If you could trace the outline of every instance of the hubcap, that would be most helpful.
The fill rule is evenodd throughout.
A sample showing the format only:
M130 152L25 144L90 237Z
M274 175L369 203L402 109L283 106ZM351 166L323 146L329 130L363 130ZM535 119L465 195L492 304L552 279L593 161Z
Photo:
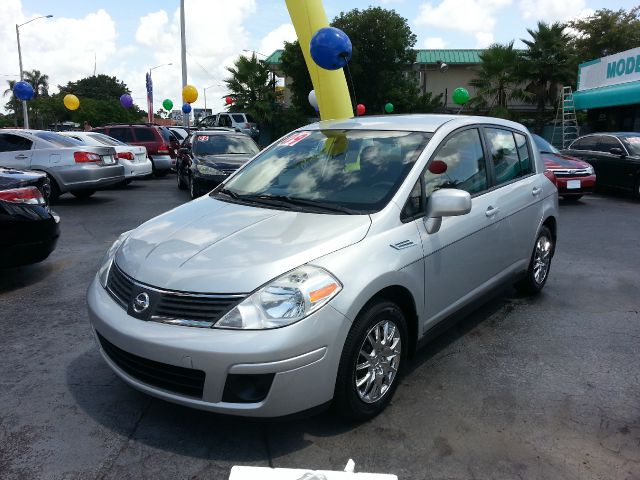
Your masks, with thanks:
M548 273L551 257L552 243L544 234L538 238L536 244L533 269L534 278L537 284L542 284Z
M401 356L401 339L399 330L393 322L388 320L383 320L370 329L361 345L355 367L355 387L361 400L367 403L373 403L381 399L388 391L393 383L398 370Z

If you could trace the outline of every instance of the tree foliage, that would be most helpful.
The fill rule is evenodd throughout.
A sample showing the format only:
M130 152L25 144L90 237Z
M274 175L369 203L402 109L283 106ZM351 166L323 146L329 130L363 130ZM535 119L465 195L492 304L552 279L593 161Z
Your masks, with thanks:
M628 11L622 9L615 11L607 9L598 10L590 16L569 21L567 25L575 31L571 44L575 51L577 63L580 63L616 53L640 46L640 5Z
M110 76L102 74L95 76L86 77L74 82L69 82L64 86L59 86L60 92L64 94L73 94L80 98L90 98L96 100L118 101L121 95L131 93L125 83L119 80L114 76Z
M233 98L233 102L230 107L230 111L239 111L251 113L260 124L269 123L272 119L275 102L274 84L268 66L262 61L258 60L254 52L251 57L240 56L234 63L233 67L226 67L231 77L225 80L230 94Z

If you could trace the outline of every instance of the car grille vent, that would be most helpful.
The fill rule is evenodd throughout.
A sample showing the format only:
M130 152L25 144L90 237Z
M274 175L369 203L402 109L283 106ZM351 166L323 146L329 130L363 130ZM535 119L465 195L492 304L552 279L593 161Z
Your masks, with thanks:
M175 366L147 359L127 352L114 345L96 332L102 348L111 361L127 374L143 383L163 389L168 391L201 399L203 395L205 376L205 371Z
M569 176L573 177L590 176L591 174L589 170L585 169L556 169L551 171L557 176Z
M137 282L124 273L114 262L111 268L107 283L107 290L111 297L124 309L130 314L139 319L184 326L210 328L222 317L245 298L246 294L206 294L164 290ZM147 309L143 312L134 312L131 307L135 296L146 292L150 301Z

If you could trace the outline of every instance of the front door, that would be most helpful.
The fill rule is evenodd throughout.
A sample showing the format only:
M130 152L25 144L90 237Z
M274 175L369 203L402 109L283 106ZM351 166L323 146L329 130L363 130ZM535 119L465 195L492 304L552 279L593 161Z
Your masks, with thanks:
M33 153L32 148L33 143L30 139L11 133L0 133L0 166L26 170L30 169L31 165L31 158Z

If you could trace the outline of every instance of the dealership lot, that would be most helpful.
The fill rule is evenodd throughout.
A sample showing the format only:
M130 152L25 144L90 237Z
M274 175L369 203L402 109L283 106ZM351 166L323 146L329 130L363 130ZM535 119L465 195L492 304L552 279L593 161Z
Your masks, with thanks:
M41 264L0 272L0 386L0 478L227 478L232 465L342 469L350 457L356 461L356 470L396 474L400 479L445 478L639 478L640 472L640 257L639 253L640 203L622 196L594 195L576 203L562 203L558 249L547 286L540 298L522 298L510 289L457 324L419 353L404 376L390 408L368 423L353 426L328 413L311 418L274 422L239 419L196 411L147 397L122 383L100 358L87 324L84 294L102 255L118 234L188 200L188 193L177 190L173 176L164 179L136 182L125 188L100 192L88 200L63 197L55 209L62 217L60 242L51 257Z

